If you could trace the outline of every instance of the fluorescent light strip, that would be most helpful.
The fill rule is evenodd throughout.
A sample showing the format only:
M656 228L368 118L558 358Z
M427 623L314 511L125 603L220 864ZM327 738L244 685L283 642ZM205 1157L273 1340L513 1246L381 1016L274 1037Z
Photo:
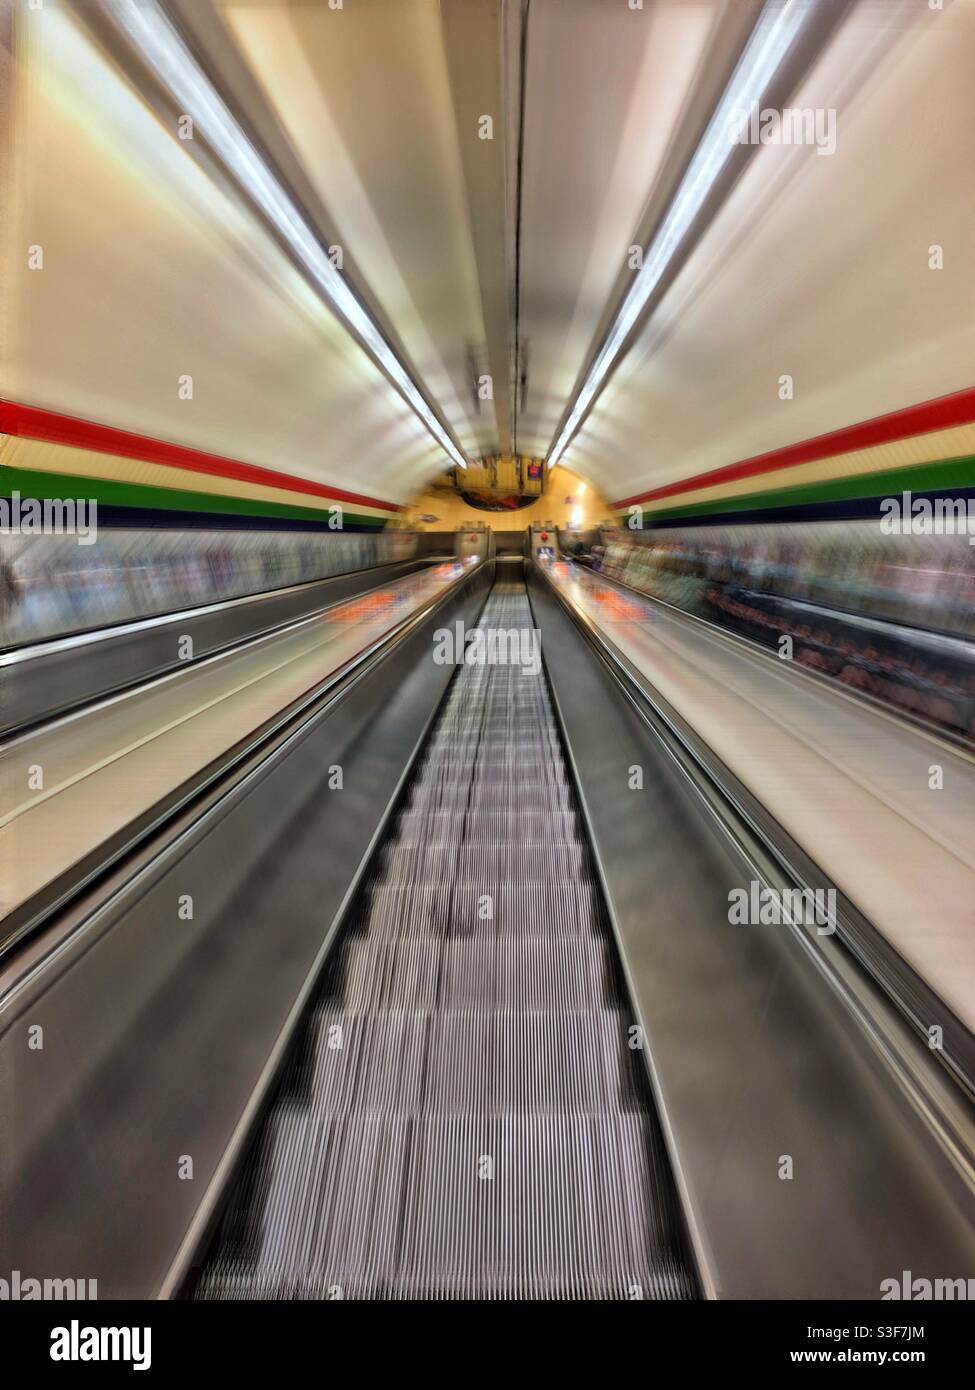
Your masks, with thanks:
M747 45L682 180L668 212L625 299L611 331L585 379L564 426L548 456L549 467L557 463L609 373L624 343L690 226L700 210L734 146L729 136L732 115L758 104L816 0L767 0Z
M279 183L275 179L155 0L111 0L111 9L118 23L154 70L182 110L188 113L241 185L287 241L332 306L361 339L442 448L459 467L466 468L467 461L432 412L396 356Z

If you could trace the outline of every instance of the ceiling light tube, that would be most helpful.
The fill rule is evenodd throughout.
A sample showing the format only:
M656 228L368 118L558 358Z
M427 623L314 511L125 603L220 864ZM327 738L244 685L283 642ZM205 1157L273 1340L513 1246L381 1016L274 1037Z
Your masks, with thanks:
M816 0L767 0L751 36L679 186L665 218L647 250L643 264L625 298L609 334L578 393L564 425L547 458L550 466L556 465L585 414L608 377L624 343L639 318L684 237L705 202L735 145L730 135L734 115L759 104Z
M191 114L195 124L235 178L284 238L331 306L362 341L427 428L456 465L466 469L467 460L432 411L404 367L296 207L245 134L158 4L158 0L110 0L110 10L121 29L144 57L182 110Z

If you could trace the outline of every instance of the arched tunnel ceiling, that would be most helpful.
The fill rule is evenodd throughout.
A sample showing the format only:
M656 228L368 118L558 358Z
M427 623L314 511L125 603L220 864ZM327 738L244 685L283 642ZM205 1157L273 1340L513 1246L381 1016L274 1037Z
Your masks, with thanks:
M469 456L497 446L498 424L492 404L479 414L472 403L469 350L483 348L487 333L458 126L452 100L445 30L437 6L426 4L376 4L352 7L338 15L325 5L279 8L230 3L221 4L222 14L268 104L322 204L337 244L349 250L350 272L362 279ZM487 147L480 176L501 196L499 146ZM503 242L487 249L503 263ZM497 110L497 81L492 82L491 109Z
M545 455L628 285L627 248L644 242L662 215L761 9L758 0L645 0L642 10L608 0L345 0L344 6L241 0L169 0L165 8L220 94L325 246L341 246L344 273L460 448L471 458L502 450ZM76 0L19 17L4 258L15 269L5 307L5 396L397 502L406 500L450 459L327 304L202 140L179 141L174 106L112 28L113 0ZM756 148L565 452L563 461L617 499L971 384L975 127L975 4L958 0L935 12L911 0L858 0L815 58L789 104L836 109L836 153L823 157L809 146ZM44 244L44 275L23 273L23 247ZM930 244L945 245L945 270L928 270ZM476 377L492 378L494 399L478 400ZM794 400L778 397L783 373L795 380ZM193 400L178 398L177 381L193 376ZM492 140L479 139L483 115L492 117Z
M975 215L975 104L971 76L975 62L975 7L967 3L917 21L918 8L867 4L856 9L792 100L795 106L836 108L836 154L821 157L808 147L760 149L569 448L565 460L602 486L612 498L625 497L973 385L975 370L975 261L972 250ZM794 399L780 400L779 378L786 373L794 380ZM929 247L944 247L944 270L929 269Z

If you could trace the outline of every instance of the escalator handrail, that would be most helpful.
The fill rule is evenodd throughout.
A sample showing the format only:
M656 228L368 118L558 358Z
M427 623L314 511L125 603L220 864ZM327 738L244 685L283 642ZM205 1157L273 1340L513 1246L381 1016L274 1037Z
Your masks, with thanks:
M971 1191L975 1194L975 1122L970 1105L975 1095L975 1040L965 1026L901 958L857 908L836 889L835 934L818 936L807 926L785 919L804 951L854 1017ZM719 825L763 882L781 892L784 886L808 890L817 867L690 726L585 613L563 594L541 565L533 568L594 650L634 712L661 743ZM901 971L898 981L915 989L927 1012L919 1016L917 1004L903 995L882 972L884 966ZM933 1021L944 1028L944 1046L935 1056L927 1043L927 1029Z
M199 807L201 824L208 810L242 776L275 755L312 719L353 686L484 568L482 564L465 569L449 586L336 667L314 685L168 795L153 804L93 852L61 874L0 921L0 969L4 968L16 951L119 864L193 808ZM222 661L229 652L225 649L184 665L181 671L154 678L148 685L179 679L184 670ZM242 645L256 645L283 631L318 619L316 614L261 635Z

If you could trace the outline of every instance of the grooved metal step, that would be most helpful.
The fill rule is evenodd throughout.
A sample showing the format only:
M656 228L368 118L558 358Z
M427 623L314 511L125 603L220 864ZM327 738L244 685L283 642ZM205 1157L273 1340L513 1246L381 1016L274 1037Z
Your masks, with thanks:
M587 847L578 818L545 679L510 666L461 667L446 697L403 804L326 970L315 1005L229 1204L195 1296L205 1298L570 1298L694 1296L674 1189ZM524 583L499 578L482 614L481 626L508 629L532 625Z

